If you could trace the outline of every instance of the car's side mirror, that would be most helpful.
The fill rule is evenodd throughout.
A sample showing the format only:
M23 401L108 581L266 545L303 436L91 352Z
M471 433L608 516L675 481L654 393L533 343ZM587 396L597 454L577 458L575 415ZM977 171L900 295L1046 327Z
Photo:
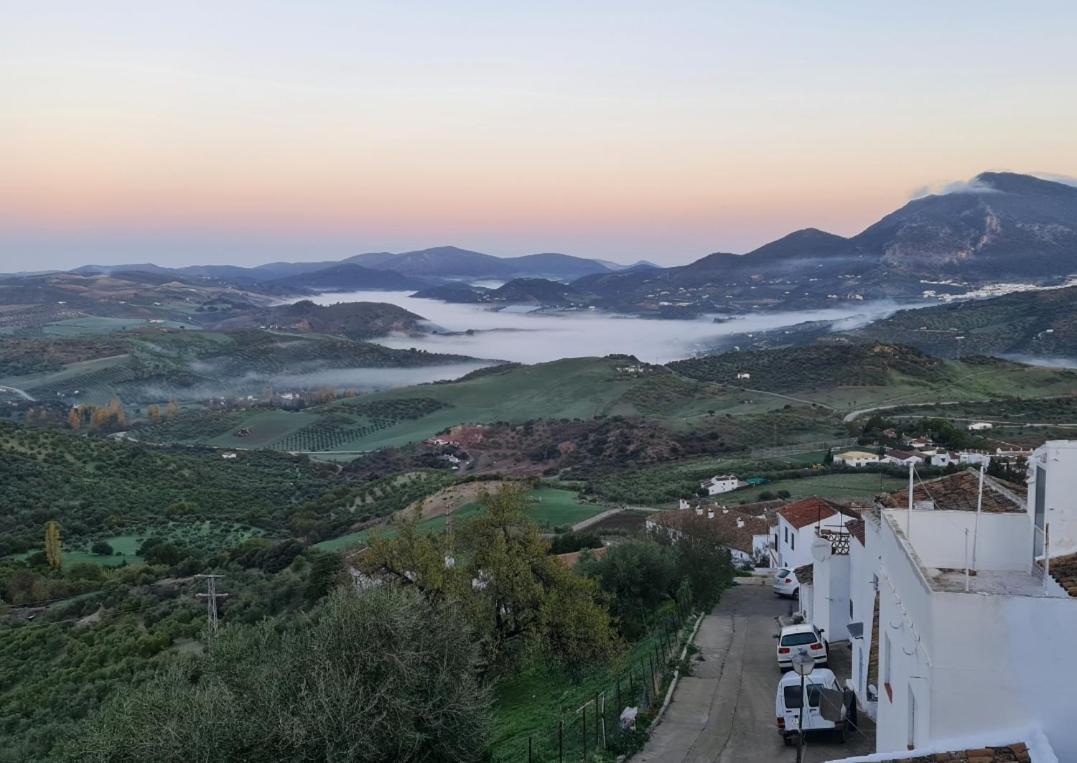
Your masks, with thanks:
M773 638L776 639L778 639L780 634L773 634Z

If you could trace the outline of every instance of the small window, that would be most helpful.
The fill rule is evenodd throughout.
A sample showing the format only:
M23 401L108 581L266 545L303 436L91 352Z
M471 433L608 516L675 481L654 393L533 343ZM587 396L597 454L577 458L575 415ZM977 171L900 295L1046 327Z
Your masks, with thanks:
M796 536L794 533L791 538L790 544L791 550L795 550L795 540Z
M854 619L854 608L853 601L854 600L850 599L849 604L849 619L851 623Z
M787 544L789 540L789 536L788 527L784 527L783 529L784 533L784 540Z
M818 639L814 633L809 632L788 634L781 638L781 646L800 646L817 643Z

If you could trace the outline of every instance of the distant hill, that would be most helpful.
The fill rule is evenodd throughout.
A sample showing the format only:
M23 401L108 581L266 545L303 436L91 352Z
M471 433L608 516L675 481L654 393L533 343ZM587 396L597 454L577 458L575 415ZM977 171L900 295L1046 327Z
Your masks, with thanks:
M553 280L540 278L515 278L495 289L480 287L462 283L451 283L420 290L415 296L421 298L438 299L446 302L470 304L477 303L527 304L547 307L573 307L586 305L594 300L594 296L572 285Z
M568 280L599 272L610 272L610 268L598 261L557 253L545 253L503 258L451 246L433 248L397 254L379 253L357 255L347 260L367 267L395 271L401 274L424 277L486 279L509 279L519 277L545 277L562 280Z
M425 319L421 316L392 304L366 302L348 303L320 306L308 300L304 300L288 305L283 305L248 311L222 321L217 327L230 329L264 327L273 329L333 335L355 340L364 340L396 332L415 333L421 330L420 325Z
M317 271L288 276L264 282L266 286L318 290L346 291L351 290L409 290L420 289L428 285L427 281L405 275L395 271L369 268L353 262L334 265Z
M855 331L845 332L842 336L855 340L902 342L941 356L996 355L1067 357L1077 360L1077 286L1064 288L1019 292L987 299L958 302L926 308L902 311Z
M940 382L946 377L947 369L945 361L909 347L878 343L874 344L826 344L746 352L730 352L669 363L669 368L684 376L700 381L711 381L767 391L789 392L839 386L881 386L889 384L893 373L927 382ZM738 374L750 374L748 379L738 379Z

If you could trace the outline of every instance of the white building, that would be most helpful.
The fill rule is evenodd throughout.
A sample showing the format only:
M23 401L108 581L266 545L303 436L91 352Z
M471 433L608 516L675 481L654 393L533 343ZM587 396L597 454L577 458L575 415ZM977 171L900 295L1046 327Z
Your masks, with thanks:
M976 739L995 733L1019 740L1018 729L1041 728L1061 760L1077 760L1077 724L1072 723L1072 708L1077 706L1077 667L1072 658L1072 640L1062 635L1077 633L1077 442L1052 442L1037 450L1030 462L1029 500L987 476L980 499L980 473L972 469L916 484L910 512L907 489L883 498L861 521L847 523L852 536L848 557L848 631L852 639L852 670L847 684L856 692L861 709L877 719L877 750L884 752L938 749L949 740ZM836 555L821 554L814 562L812 615L817 625L828 616L830 639L835 639L841 618L832 607L824 614L818 590L825 575L841 574Z
M834 463L860 468L867 465L879 463L880 458L877 454L866 451L852 450L834 455Z
M771 529L772 538L771 543L772 566L793 569L813 562L811 547L819 529L842 531L847 517L842 512L856 514L845 507L822 498L813 497L786 504L775 513L776 523Z
M919 465L925 463L925 455L920 453L897 450L890 450L879 460L883 463L893 464L907 466L911 464Z
M991 423L987 422L973 422L968 425L967 428L970 431L983 431L990 430L994 427Z
M710 480L701 483L701 488L705 489L708 495L712 496L733 491L744 485L735 475L720 475L712 477Z

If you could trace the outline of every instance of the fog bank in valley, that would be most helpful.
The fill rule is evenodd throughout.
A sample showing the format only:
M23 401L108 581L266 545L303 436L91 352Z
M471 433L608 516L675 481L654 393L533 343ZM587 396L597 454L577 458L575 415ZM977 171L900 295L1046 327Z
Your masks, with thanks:
M809 321L837 321L843 330L887 316L902 307L892 302L878 302L806 311L748 313L716 324L710 317L693 320L657 320L590 311L574 311L559 313L511 310L492 310L483 305L451 304L433 300L412 298L408 292L365 291L341 293L324 293L312 299L319 304L366 301L392 303L423 316L441 331L455 332L476 331L471 335L460 334L381 338L378 342L394 348L415 347L433 352L460 354L474 357L532 363L566 357L599 356L614 353L632 354L647 362L664 363L705 352L727 336L786 327Z

